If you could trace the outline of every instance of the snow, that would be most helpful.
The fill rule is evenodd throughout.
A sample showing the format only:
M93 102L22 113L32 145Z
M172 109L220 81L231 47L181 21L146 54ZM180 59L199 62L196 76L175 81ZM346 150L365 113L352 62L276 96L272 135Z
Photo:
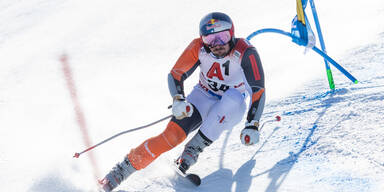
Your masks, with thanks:
M72 158L73 153L86 149L59 59L62 54L66 54L73 73L77 94L91 141L96 143L119 132L151 123L170 114L167 106L171 103L166 82L168 72L189 42L198 36L198 23L205 14L212 11L227 12L234 19L237 37L245 37L257 29L272 27L289 31L291 19L296 15L294 1L256 1L246 0L236 5L231 1L134 1L114 0L110 1L42 0L2 0L0 4L0 171L1 191L96 191L95 173L100 179L134 147L147 138L156 135L164 129L166 122L119 137L93 150L97 164L92 166L87 153L78 159ZM336 86L335 92L329 92L323 59L313 52L303 54L304 48L291 43L288 38L273 34L260 35L251 40L261 56L266 77L267 101L262 121L273 119L277 114L283 118L280 122L267 123L263 129L260 143L249 148L240 144L239 136L244 120L231 131L225 133L200 155L198 163L190 169L202 177L202 185L197 188L189 187L174 174L170 163L182 152L183 144L163 155L147 168L133 175L119 187L119 191L281 191L364 191L375 192L384 191L384 93L384 24L384 0L360 1L315 1L329 55L337 61L360 81L355 85L334 68L332 68ZM187 94L197 80L196 72L185 84ZM307 7L308 17L313 14Z

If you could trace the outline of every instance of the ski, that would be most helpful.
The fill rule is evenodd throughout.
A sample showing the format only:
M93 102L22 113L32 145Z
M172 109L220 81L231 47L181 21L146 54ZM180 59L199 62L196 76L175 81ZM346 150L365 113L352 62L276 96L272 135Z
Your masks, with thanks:
M195 186L197 187L198 186L201 184L201 180L200 176L196 175L198 174L188 173L182 173L177 167L176 169L176 173L180 176L186 179L187 180Z
M195 186L197 187L198 186L201 184L201 180L200 176L196 175L198 174L186 173L184 172L179 169L178 166L177 160L174 161L174 166L173 166L175 170L175 171L177 174L178 175L185 179Z

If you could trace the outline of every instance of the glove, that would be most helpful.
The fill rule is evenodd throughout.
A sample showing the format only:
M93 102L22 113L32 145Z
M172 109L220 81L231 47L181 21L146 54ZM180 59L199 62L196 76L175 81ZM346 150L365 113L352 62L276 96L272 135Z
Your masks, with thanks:
M191 117L193 112L193 108L192 104L184 100L186 99L181 95L179 94L174 96L172 107L172 112L176 119L180 120L186 117Z
M250 121L252 122L246 123L245 127L241 132L240 139L242 143L243 144L248 146L251 145L255 144L259 142L259 138L260 134L258 130L259 122L255 120Z

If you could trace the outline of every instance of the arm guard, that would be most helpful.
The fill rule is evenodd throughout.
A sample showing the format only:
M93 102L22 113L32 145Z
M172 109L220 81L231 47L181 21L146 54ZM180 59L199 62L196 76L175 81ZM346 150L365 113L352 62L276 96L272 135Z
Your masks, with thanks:
M170 93L173 98L176 94L180 94L184 96L184 89L183 84L184 80L188 78L195 70L199 65L200 63L198 56L199 51L202 46L201 38L197 38L192 41L179 58L168 76L168 84Z
M242 58L241 64L244 74L246 81L250 88L249 93L250 91L250 105L249 110L247 116L247 121L250 122L253 120L258 122L259 121L264 108L265 102L265 93L264 78L264 74L261 62L258 54L254 46L247 49Z

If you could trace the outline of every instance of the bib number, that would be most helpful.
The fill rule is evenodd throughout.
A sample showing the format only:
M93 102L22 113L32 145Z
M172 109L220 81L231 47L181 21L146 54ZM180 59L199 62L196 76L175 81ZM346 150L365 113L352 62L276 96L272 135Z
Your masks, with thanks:
M229 89L229 86L224 84L220 84L216 82L209 79L207 79L208 81L208 85L212 90L218 92L216 91L220 91L220 90L224 92Z

